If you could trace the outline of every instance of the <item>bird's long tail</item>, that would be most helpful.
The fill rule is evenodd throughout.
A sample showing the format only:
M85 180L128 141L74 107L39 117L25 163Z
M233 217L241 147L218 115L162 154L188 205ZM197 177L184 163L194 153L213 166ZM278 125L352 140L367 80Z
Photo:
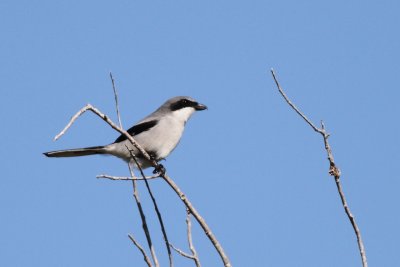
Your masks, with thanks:
M64 150L52 151L43 153L45 156L50 157L74 157L91 155L100 154L106 154L106 150L104 146L93 146L95 147L91 147L72 149Z

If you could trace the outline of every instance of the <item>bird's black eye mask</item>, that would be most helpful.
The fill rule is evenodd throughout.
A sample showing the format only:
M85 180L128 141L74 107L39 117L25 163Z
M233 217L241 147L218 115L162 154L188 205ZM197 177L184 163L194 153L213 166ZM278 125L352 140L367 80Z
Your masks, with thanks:
M198 103L187 99L182 99L176 102L171 104L170 109L171 107L171 111L175 111L186 107L191 107L196 108L194 107L198 106Z

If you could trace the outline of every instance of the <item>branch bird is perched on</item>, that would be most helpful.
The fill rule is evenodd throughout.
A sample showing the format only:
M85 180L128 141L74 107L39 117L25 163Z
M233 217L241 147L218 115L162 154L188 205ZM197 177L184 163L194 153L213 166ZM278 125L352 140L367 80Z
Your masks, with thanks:
M199 103L190 97L182 96L178 96L168 100L155 111L137 123L127 131L138 143L154 160L159 161L167 157L172 152L179 142L184 130L185 124L195 111L200 111L208 108L204 105ZM135 155L140 166L143 169L152 166L151 162L146 159L130 142L124 135L120 135L114 142L108 145L64 150L52 151L43 153L48 157L74 157L98 154L112 155L122 159L127 162L135 166L131 153Z

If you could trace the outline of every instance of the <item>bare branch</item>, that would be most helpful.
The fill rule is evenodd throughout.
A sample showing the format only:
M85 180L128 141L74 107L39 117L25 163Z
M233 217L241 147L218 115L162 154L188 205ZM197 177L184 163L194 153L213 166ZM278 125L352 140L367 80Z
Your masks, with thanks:
M156 267L159 267L159 265L152 242L145 215L140 201L139 194L137 190L136 180L132 180L133 188L133 194L139 211L142 222L142 225L146 238L154 263ZM134 177L134 174L132 168L128 165L131 176Z
M170 244L168 238L163 221L162 217L160 212L155 198L151 190L150 186L140 165L137 160L135 155L134 155L132 150L131 149L130 151L128 147L127 148L130 152L131 156L139 170L145 182L146 186L146 187L151 198L159 221L164 239L167 249L169 260L170 267L174 266L173 265L173 262L172 255L169 244Z
M346 200L340 181L341 172L335 163L331 148L328 142L329 134L326 132L324 123L321 120L321 128L317 128L295 105L291 102L283 91L277 79L273 69L270 69L274 80L280 93L288 104L293 108L295 112L301 116L312 128L315 131L321 134L323 138L325 149L327 153L329 164L330 164L329 173L332 176L334 176L339 195L340 195L341 201L345 211L350 221L356 236L363 267L367 267L368 266L365 249L364 245L362 240L361 233L353 215L351 212Z
M139 181L144 180L144 178L138 177L129 177L113 176L105 174L100 174L102 175L97 175L96 178L103 178L113 180L129 181L134 180ZM155 175L151 176L146 176L146 180L150 180L158 178L160 178L160 176L158 175Z
M65 134L68 129L69 129L79 116L80 116L85 112L90 109L93 108L91 104L88 104L85 106L80 110L73 116L72 116L70 121L69 122L61 132L55 136L53 140L56 141L63 135Z
M148 267L152 267L151 261L150 260L146 253L142 247L134 238L131 234L128 234L129 239L133 242L133 243L139 250L142 254L144 258L144 261L147 263Z
M290 101L282 89L276 77L273 69L271 69L271 72L278 89L280 93L288 104L294 109L296 113L297 113L312 127L314 131L319 132L321 131L304 115L291 101Z

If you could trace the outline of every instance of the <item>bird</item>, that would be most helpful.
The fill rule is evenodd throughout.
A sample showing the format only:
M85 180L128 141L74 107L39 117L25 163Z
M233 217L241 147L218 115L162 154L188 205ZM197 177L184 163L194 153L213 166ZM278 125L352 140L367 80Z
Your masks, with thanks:
M92 155L111 155L119 158L130 164L134 167L144 169L153 166L151 159L158 162L166 158L177 146L182 136L187 122L196 111L206 110L207 106L198 102L192 98L187 96L176 96L168 100L152 113L144 118L126 131L134 138L134 139L150 156L151 160L146 159L137 148L128 140L126 136L121 134L113 143L107 145L52 151L42 153L48 157L76 157ZM159 168L154 171L166 171L160 163ZM134 161L131 153L135 154L136 161Z

